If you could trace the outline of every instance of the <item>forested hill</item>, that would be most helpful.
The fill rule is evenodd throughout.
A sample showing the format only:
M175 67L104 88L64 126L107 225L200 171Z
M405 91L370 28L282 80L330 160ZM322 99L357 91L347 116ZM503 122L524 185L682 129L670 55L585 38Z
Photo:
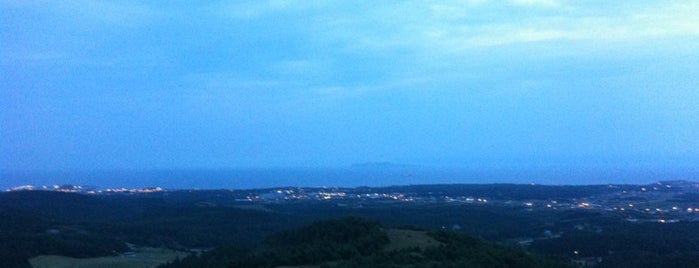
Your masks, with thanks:
M230 248L220 248L196 256L192 256L161 266L161 268L200 267L278 267L282 266L325 267L466 267L528 267L535 268L558 267L573 267L570 263L546 259L528 254L521 251L487 243L472 237L448 231L431 232L410 230L399 231L393 230L390 235L376 222L354 217L315 222L307 227L276 233L270 236L258 247L252 249Z
M142 195L125 195L103 196L41 191L0 192L0 267L31 267L27 259L41 255L57 255L78 258L113 256L130 250L126 243L131 243L141 246L161 247L175 249L201 248L243 244L261 240L265 235L289 226L287 219L275 213L255 210L223 207L200 207L193 205L171 205L161 198L149 197Z
M207 259L213 261L254 260L262 250L283 260L288 252L296 252L297 263L327 264L362 263L368 265L377 262L407 258L419 263L431 261L432 253L450 252L437 244L455 245L457 252L465 244L450 236L440 238L439 233L395 231L406 225L433 231L445 229L538 254L555 256L571 261L595 263L601 267L699 267L699 200L699 183L674 181L643 185L557 186L496 184L488 185L420 185L377 188L304 188L294 187L248 190L181 190L142 193L137 191L84 194L47 191L0 191L0 267L30 267L30 259L47 255L76 258L118 257L137 248L148 247L191 252L216 248ZM434 242L406 256L392 241L377 249L371 243L380 242L381 233L400 240L401 234L417 235ZM337 219L350 216L379 221L385 229L353 229L352 224L338 222L328 227L322 222L307 229L297 229L293 236L282 233L263 240L273 233L309 225L315 221ZM352 237L366 237L358 242L359 247L348 246L347 237L322 236L311 239L322 227L334 232L342 226L356 231ZM249 253L229 249L232 247L255 248ZM513 252L494 247L485 247L492 252ZM317 244L332 252L316 252ZM439 252L432 252L426 248L440 248ZM360 221L353 224L365 225Z

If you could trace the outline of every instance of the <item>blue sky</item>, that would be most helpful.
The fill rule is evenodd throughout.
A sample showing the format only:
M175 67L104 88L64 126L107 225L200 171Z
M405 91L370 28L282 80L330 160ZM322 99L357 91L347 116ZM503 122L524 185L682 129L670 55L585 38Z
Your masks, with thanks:
M568 1L546 0L484 1L122 1L85 0L65 1L0 0L0 169L25 170L280 167L342 167L361 162L383 161L430 166L475 166L499 168L503 166L552 167L564 165L668 168L695 165L699 156L699 1Z

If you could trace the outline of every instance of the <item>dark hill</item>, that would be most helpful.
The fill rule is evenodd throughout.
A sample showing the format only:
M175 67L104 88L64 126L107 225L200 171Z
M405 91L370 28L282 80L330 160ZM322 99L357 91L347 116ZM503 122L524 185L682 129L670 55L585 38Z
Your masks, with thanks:
M196 256L192 256L161 267L164 268L193 267L291 267L299 266L308 267L533 267L574 267L567 263L548 260L516 250L484 242L476 238L447 231L424 232L424 237L436 243L419 243L415 238L396 239L404 242L416 244L389 247L389 237L386 232L378 223L358 218L350 217L316 222L306 227L277 233L268 237L263 244L253 249L221 248ZM415 235L415 230L408 232L392 232L396 234Z
M106 221L118 218L133 216L143 212L148 207L156 205L157 200L153 199L98 196L92 196L83 194L48 191L14 191L12 192L0 193L0 210L15 210L31 212L33 214L38 214L49 218L75 221L101 219Z

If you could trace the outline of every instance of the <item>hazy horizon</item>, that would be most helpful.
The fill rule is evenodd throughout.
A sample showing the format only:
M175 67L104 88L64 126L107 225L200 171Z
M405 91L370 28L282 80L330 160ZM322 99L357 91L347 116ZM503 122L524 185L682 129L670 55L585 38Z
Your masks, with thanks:
M168 2L88 0L57 2L0 0L0 170L8 171L211 170L310 168L315 169L343 169L357 163L388 162L429 168L476 170L484 174L506 171L511 175L423 177L403 181L428 184L443 181L493 182L537 180L536 172L553 184L576 184L587 181L657 181L678 177L697 178L699 146L699 1L585 2L560 0L347 2L325 1L236 1ZM314 176L287 180L310 184L324 182ZM246 177L266 185L267 178Z
M683 180L688 181L699 181L699 170L688 168L680 168L660 170L647 168L627 169L609 168L585 169L570 167L517 169L513 168L490 169L466 168L443 168L412 166L382 167L364 167L326 168L249 168L207 169L93 170L48 171L14 171L0 170L0 190L26 185L32 185L37 187L68 184L95 187L99 189L161 187L172 190L181 189L246 189L288 187L354 187L367 186L371 187L430 184L486 184L499 183L557 185L649 184L661 181Z

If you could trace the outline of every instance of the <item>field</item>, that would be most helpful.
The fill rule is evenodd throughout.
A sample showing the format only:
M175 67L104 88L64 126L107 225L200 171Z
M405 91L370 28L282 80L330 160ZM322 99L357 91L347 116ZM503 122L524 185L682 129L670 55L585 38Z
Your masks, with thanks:
M70 268L98 268L134 268L153 267L176 259L177 257L182 258L186 257L188 253L158 248L138 248L133 251L134 254L109 257L86 258L82 259L53 255L43 255L32 258L29 261L33 268Z

